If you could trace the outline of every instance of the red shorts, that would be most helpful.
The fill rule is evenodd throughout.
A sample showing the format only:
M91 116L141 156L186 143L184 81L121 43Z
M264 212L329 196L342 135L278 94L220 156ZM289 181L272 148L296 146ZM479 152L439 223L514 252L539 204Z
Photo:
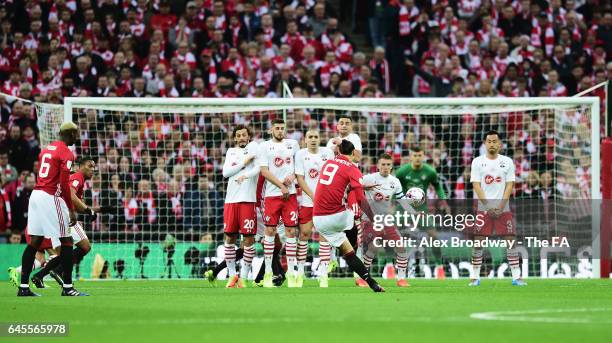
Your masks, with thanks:
M384 241L391 240L397 241L402 239L396 227L390 226L385 226L382 230L378 231L374 229L373 223L368 221L364 221L362 225L363 225L363 229L362 233L363 237L363 242L366 244L373 243L375 238L381 237Z
M245 235L252 235L256 234L257 228L257 217L255 207L256 204L251 202L243 202L239 203L226 203L224 206L224 232L233 234L238 233Z
M301 206L299 209L299 224L306 224L312 221L313 217L313 207L309 207Z
M50 238L44 238L42 241L42 242L38 249L39 252L44 252L48 249L52 249L52 243ZM26 243L29 244L31 240L31 236L28 233L28 229L26 226L25 233Z
M264 198L264 214L263 218L265 226L277 226L281 217L285 227L296 227L298 223L298 209L297 196L293 194L285 201L282 196L268 197Z
M477 225L479 224L478 219L472 227L472 234L476 236L516 236L516 228L512 212L503 212L498 218L493 218L486 214L482 211L478 211L477 216L483 216L483 220L484 222L482 226Z

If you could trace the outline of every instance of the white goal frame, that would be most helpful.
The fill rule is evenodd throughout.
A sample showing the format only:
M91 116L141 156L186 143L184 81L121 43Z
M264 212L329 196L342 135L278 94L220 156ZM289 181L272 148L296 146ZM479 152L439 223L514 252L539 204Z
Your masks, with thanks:
M592 161L591 199L601 200L600 184L601 170L600 147L600 97L524 97L508 98L504 97L484 98L138 98L116 97L65 97L64 102L64 121L71 121L73 117L73 109L90 107L99 109L105 106L113 106L124 105L128 107L143 106L159 109L168 105L198 107L211 107L210 113L216 112L213 107L222 107L237 111L243 111L247 108L262 109L310 108L333 109L342 109L354 111L361 111L368 107L387 110L392 113L400 113L413 112L400 108L400 106L421 107L428 108L424 113L438 115L445 115L444 108L450 110L460 106L489 106L491 112L508 112L519 107L523 110L560 107L567 106L591 106L591 143ZM601 259L596 257L601 256L600 235L600 208L592 205L592 249L593 253L592 266L593 277L601 277L600 267ZM504 106L512 106L512 109L504 109ZM496 111L495 106L501 107Z

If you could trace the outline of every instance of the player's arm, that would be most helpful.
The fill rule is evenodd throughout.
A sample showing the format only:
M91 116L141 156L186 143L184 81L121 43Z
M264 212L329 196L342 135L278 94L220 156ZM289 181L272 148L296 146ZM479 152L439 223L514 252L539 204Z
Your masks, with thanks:
M404 180L406 176L406 165L402 166L396 171L395 176L399 181L400 179L401 188L403 193L407 192L407 189L404 189L404 182L401 180Z
M72 201L72 197L70 183L70 170L72 166L74 158L71 152L67 151L65 155L61 158L60 163L59 180L60 178L60 188L62 192L61 196L69 210L69 225L73 225L77 222L76 214L74 210L74 205Z
M348 197L353 198L356 204L360 204L363 211L368 217L372 221L374 217L374 214L365 196L363 185L363 180L361 172L355 166L349 174L349 183L350 189Z
M281 180L280 180L271 172L267 166L260 166L260 172L261 174L265 179L281 189L282 190L283 188L286 189L286 187Z
M474 192L481 203L485 206L487 205L487 200L484 192L481 186L481 181L482 177L476 159L474 159L471 165L471 169L470 182L472 183Z
M250 156L244 159L244 161L240 161L234 165L229 157L229 150L223 166L222 173L224 178L228 178L233 176L239 172L254 159L254 156Z
M505 207L508 202L513 191L515 180L515 168L514 161L510 160L508 170L506 174L506 183L504 191L503 197L498 208L499 213L503 212Z

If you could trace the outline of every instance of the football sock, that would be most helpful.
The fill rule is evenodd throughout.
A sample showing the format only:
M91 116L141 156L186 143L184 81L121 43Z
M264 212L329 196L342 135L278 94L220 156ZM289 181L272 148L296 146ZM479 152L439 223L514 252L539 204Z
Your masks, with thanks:
M251 269L253 259L255 254L255 250L254 246L249 246L244 248L244 252L243 257L241 263L240 277L245 280L248 278L248 275Z
M508 262L510 266L512 277L513 280L520 279L521 277L521 273L519 261L519 256L518 251L514 248L510 249L507 249L507 256Z
M285 246L285 252L286 252L288 272L292 275L295 273L295 268L297 264L297 256L296 258L297 250L297 242L295 237L290 237L292 238L287 238Z
M480 272L482 263L483 255L483 250L479 248L473 248L472 253L472 263L473 273L472 277L475 279L480 279Z
M308 251L308 241L299 240L297 248L297 260L298 272L299 274L303 274Z
M351 269L359 275L362 279L366 281L371 288L374 288L375 285L377 285L376 281L372 278L362 262L356 255L354 251L351 251L343 256L343 257Z
M213 276L216 278L219 273L228 266L227 265L225 261L226 260L222 260L213 270ZM243 250L244 249L240 248L236 250L236 260L241 260L239 259L243 258Z
M54 258L49 260L45 265L36 275L38 277L42 278L46 276L50 271L55 270L61 273L61 269L60 262L61 264L61 259L57 257Z
M34 265L35 257L37 251L33 246L27 245L22 255L22 260L21 267L22 265L21 276L21 287L29 287L29 277L31 272Z
M320 242L319 247L319 254L321 269L321 273L325 275L327 275L327 269L330 261L331 253L331 249L332 251L331 245L327 242Z
M408 257L406 252L401 252L403 253L397 253L396 256L396 262L398 274L398 279L404 279L406 278L406 274L408 261Z
M228 273L228 277L231 278L236 275L236 268L235 263L236 261L235 244L230 244L226 243L225 245L224 243L225 253L225 258L224 258L227 265Z
M64 282L64 288L71 288L72 286L73 257L73 249L71 243L68 245L62 245L59 257L63 272L62 278Z
M367 250L363 257L363 262L365 267L369 270L374 258L375 258L375 253L371 250Z
M264 237L263 245L264 251L265 273L270 273L273 271L272 268L272 261L274 253L275 242L274 241L274 236L270 236L266 235Z

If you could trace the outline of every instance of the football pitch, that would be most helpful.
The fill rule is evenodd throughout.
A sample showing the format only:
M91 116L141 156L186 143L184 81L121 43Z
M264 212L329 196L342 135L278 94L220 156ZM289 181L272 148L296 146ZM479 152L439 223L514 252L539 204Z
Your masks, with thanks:
M608 280L530 279L527 287L512 287L509 280L483 280L479 288L467 288L467 280L411 280L411 288L398 289L391 281L382 281L387 293L374 294L371 290L354 287L351 279L330 279L330 289L320 289L315 281L307 281L303 289L264 289L260 288L226 289L220 280L216 288L211 288L205 280L179 281L139 281L77 282L78 290L92 293L91 297L61 298L58 286L38 291L44 297L34 298L16 298L16 289L7 282L0 282L0 322L69 322L69 336L64 338L0 338L4 342L70 342L188 342L315 342L319 341L350 342L609 342L612 337L612 282Z

